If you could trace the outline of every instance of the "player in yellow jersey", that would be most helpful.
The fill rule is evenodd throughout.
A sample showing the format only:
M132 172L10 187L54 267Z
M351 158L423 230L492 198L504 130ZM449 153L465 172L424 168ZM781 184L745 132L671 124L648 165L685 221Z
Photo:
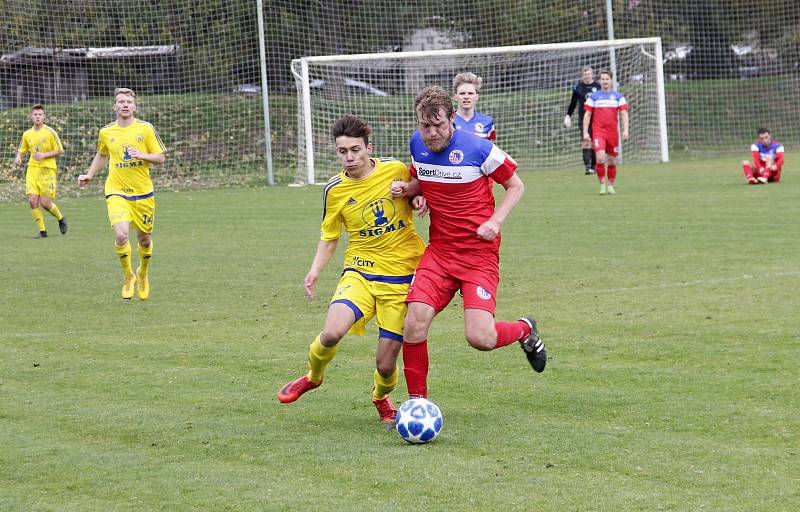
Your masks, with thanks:
M56 180L57 168L56 158L65 152L57 133L54 129L45 124L45 111L41 104L32 105L30 117L34 125L24 132L14 164L21 167L25 153L29 153L30 157L28 161L26 175L26 192L31 210L32 216L37 226L38 232L35 238L43 238L47 237L45 222L39 207L43 208L57 219L61 233L66 234L68 227L67 222L54 201L57 190L57 184Z
M397 358L402 345L404 320L406 311L405 299L417 264L424 250L424 243L414 228L413 209L406 199L392 200L389 191L392 183L410 177L406 165L396 160L371 158L372 146L369 142L370 126L357 116L347 115L337 121L332 129L338 157L343 167L342 171L328 181L323 193L323 217L320 240L310 269L304 281L305 292L309 300L313 298L316 281L334 253L343 227L349 236L342 275L330 304L323 329L310 346L308 353L309 372L281 388L277 396L281 403L292 403L304 393L321 385L325 369L336 353L339 342L347 332L363 336L365 324L374 316L379 330L372 398L382 421L393 422L397 411L388 396L398 382Z
M134 294L134 281L141 300L149 299L150 291L148 275L149 265L153 250L152 233L155 217L155 203L153 186L150 176L150 165L162 165L165 160L165 147L155 129L151 124L133 117L137 109L135 92L126 88L117 88L114 94L113 110L116 115L116 121L103 127L98 134L97 152L86 174L80 175L78 179L81 188L85 187L92 179L96 173L109 164L109 171L104 190L109 219L115 234L115 250L122 266L124 279L121 295L123 299L131 299ZM132 250L129 240L129 230L132 224L138 236L139 266L134 274L131 261Z

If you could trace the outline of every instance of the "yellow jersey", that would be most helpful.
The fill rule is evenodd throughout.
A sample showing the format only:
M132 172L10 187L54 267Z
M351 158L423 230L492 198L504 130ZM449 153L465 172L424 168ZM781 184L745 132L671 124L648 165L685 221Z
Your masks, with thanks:
M135 118L132 124L126 127L121 127L115 122L105 126L99 131L97 150L101 155L109 156L109 172L105 184L105 196L117 195L129 200L137 200L153 196L153 186L150 177L150 166L148 162L131 157L128 150L134 147L144 153L165 153L165 147L154 127L149 123Z
M21 154L30 153L30 157L28 161L28 168L35 167L56 170L57 166L56 157L50 157L37 161L33 157L36 151L43 153L58 150L63 151L63 147L56 131L45 124L38 131L34 126L23 133L18 152Z
M369 175L360 179L350 179L343 170L328 181L323 192L323 219L321 227L321 240L331 241L339 239L343 227L350 237L345 255L343 272L357 272L369 280L393 283L410 283L417 265L424 251L424 242L414 228L413 209L406 198L391 199L390 188L393 181L410 181L410 174L404 163L393 159L373 159L375 167Z

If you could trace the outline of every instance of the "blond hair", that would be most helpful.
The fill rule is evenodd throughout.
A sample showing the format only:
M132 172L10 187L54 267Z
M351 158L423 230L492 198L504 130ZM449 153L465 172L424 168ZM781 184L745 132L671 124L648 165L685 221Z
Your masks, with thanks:
M113 97L114 95L115 99L117 95L122 94L128 95L134 98L136 97L136 94L132 89L128 88L121 87L115 89Z
M135 103L136 94L131 88L117 87L114 91L112 107L116 108L116 99L118 95L122 94L130 96L134 99Z
M465 72L456 75L453 80L453 90L455 94L459 86L463 84L472 84L475 88L476 92L479 92L482 82L482 78L479 76L471 72Z

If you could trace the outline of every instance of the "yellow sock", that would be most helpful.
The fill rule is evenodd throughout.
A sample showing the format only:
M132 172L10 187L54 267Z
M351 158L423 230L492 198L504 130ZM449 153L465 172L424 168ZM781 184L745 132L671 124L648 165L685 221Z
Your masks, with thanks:
M394 389L397 384L399 376L399 371L396 367L394 372L389 378L383 378L376 368L374 375L374 387L372 395L373 400L380 400L386 397Z
M138 245L138 252L139 256L140 264L139 268L142 276L146 276L147 274L153 250L153 246L152 241L149 247L145 247L140 242Z
M50 215L51 214L59 221L63 219L63 216L56 204L53 202L51 207L49 211Z
M46 231L44 220L41 210L37 207L38 208L31 209L31 213L39 231Z
M338 344L332 347L325 347L321 344L319 334L309 347L308 360L309 371L307 376L311 382L318 383L323 379L325 369L329 363L334 357L338 349Z
M122 269L126 278L133 276L133 272L131 262L131 247L129 242L126 242L124 246L119 246L115 244L115 250L119 258Z

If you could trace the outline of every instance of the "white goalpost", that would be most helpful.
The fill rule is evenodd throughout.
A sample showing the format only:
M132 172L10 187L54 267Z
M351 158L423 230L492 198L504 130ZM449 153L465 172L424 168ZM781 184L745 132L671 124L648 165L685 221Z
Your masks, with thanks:
M301 57L292 61L291 67L297 89L298 104L297 183L313 184L325 181L339 170L335 160L329 130L335 120L347 113L359 115L372 125L375 154L405 159L409 139L415 128L413 101L415 94L425 86L438 85L451 92L453 75L469 70L484 78L477 110L493 117L497 128L497 144L520 162L523 169L562 166L580 166L580 137L578 128L566 128L561 124L572 94L572 85L579 78L581 67L588 65L597 71L610 66L612 55L616 66L615 81L629 102L631 137L624 150L627 162L666 162L669 158L661 38L637 38L616 40L445 50Z

